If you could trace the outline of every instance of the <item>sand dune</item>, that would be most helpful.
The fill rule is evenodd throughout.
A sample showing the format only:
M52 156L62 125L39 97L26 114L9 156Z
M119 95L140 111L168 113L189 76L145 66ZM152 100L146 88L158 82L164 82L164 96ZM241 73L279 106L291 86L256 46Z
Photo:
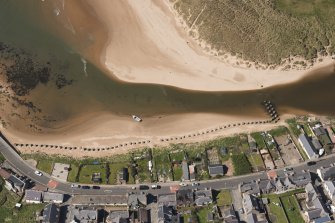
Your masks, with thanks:
M102 0L87 1L94 10L99 19L105 24L108 31L109 39L103 60L107 68L118 78L124 81L139 83L156 83L175 86L182 88L209 91L232 91L252 89L258 89L264 87L296 81L306 75L307 71L296 70L286 71L281 71L280 69L270 70L258 70L254 68L243 68L232 65L236 59L230 58L231 63L224 63L217 58L204 53L204 52L193 39L189 37L171 10L167 1L147 0L138 1L130 0L119 1L115 0L108 1ZM325 60L316 67L325 65L330 63L331 58Z

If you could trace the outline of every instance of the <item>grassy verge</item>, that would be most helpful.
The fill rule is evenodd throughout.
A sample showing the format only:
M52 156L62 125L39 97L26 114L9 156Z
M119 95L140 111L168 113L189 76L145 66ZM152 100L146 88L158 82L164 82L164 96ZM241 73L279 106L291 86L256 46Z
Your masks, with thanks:
M51 174L52 173L53 167L54 164L52 160L39 160L37 163L37 169L41 170L49 174Z

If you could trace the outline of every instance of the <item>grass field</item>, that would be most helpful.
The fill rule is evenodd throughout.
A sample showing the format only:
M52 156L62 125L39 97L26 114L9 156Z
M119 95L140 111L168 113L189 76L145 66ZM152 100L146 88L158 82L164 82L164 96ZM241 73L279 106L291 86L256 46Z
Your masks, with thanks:
M70 170L68 176L67 181L72 182L77 182L76 179L79 169L79 168L78 164L74 163L70 164Z
M335 54L335 20L332 18L335 13L335 1L325 0L271 0L267 1L261 0L251 0L241 1L229 0L225 1L191 0L169 0L174 3L174 7L183 18L187 25L197 30L200 39L204 40L214 48L223 53L228 52L247 60L260 62L264 64L280 64L283 58L298 55L303 57L308 60L316 58L318 53L325 54ZM193 29L190 34L195 33Z
M264 165L261 155L257 153L252 153L247 155L248 160L254 170L264 170Z

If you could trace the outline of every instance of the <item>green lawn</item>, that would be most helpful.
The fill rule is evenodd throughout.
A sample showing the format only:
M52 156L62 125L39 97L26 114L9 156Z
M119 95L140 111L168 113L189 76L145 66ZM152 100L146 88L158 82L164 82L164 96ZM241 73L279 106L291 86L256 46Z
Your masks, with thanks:
M252 169L250 164L245 154L239 154L237 155L233 155L232 157L232 161L234 168L234 175L241 175L249 173L251 173L251 169Z
M289 124L289 129L290 129L294 136L298 137L301 133L300 128L299 130L297 126L298 124L296 120L296 119L289 119L285 121Z
M138 170L138 177L140 182L151 182L151 177L150 173L148 169L148 160L146 159L140 159L142 160L137 160Z
M282 126L279 127L271 130L268 132L274 137L278 137L283 135L287 135L288 133L288 131L286 127Z
M252 153L247 155L248 160L250 163L253 169L258 170L264 168L264 165L261 155L257 153Z
M296 199L294 195L289 195L291 196L283 196L280 198L282 202L283 206L284 209L290 222L299 223L303 223L305 222L302 217L300 211L297 200Z
M255 139L256 143L257 144L259 149L263 149L267 147L266 146L264 142L263 137L260 132L253 132L255 133L251 133L251 136Z
M174 179L176 181L177 181L181 180L182 176L182 169L181 165L176 165L173 167Z
M45 172L49 174L51 174L53 169L53 161L49 159L45 159L47 160L38 160L37 166L37 170L38 169Z
M74 163L71 163L70 166L70 170L68 176L67 181L72 182L76 182L76 178L79 170L79 168L78 164Z
M232 203L232 199L231 194L229 190L222 190L217 196L217 205L220 206L230 206Z
M270 213L270 219L271 219L273 223L287 223L288 221L286 219L285 213L282 207L277 205L281 205L280 199L278 197L274 196L274 197L269 198L269 203L268 205Z
M207 208L205 207L203 208L202 208L198 210L197 211L197 215L199 222L200 223L207 223L208 221L207 222L207 218L209 211L210 211L208 207Z
M79 182L81 183L90 184L94 183L91 180L93 172L94 173L100 173L101 175L103 185L105 182L106 184L106 171L104 163L99 165L84 165L81 169L79 175Z
M122 168L126 168L127 167L127 163L111 163L113 164L109 164L110 172L109 180L109 184L117 184L118 176L119 172ZM129 170L129 179L133 177L131 175ZM132 181L134 181L133 179Z

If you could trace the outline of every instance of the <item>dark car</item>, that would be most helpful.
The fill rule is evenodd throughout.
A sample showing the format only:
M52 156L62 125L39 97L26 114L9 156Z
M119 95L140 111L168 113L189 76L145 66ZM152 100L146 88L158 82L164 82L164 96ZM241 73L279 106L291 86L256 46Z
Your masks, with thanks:
M145 185L140 185L139 188L141 190L148 190L149 188L149 186Z
M316 164L316 162L314 161L309 161L311 162L307 162L307 166L311 166Z
M92 186L92 189L100 189L100 186Z
M83 186L80 188L85 189L90 189L90 186Z

